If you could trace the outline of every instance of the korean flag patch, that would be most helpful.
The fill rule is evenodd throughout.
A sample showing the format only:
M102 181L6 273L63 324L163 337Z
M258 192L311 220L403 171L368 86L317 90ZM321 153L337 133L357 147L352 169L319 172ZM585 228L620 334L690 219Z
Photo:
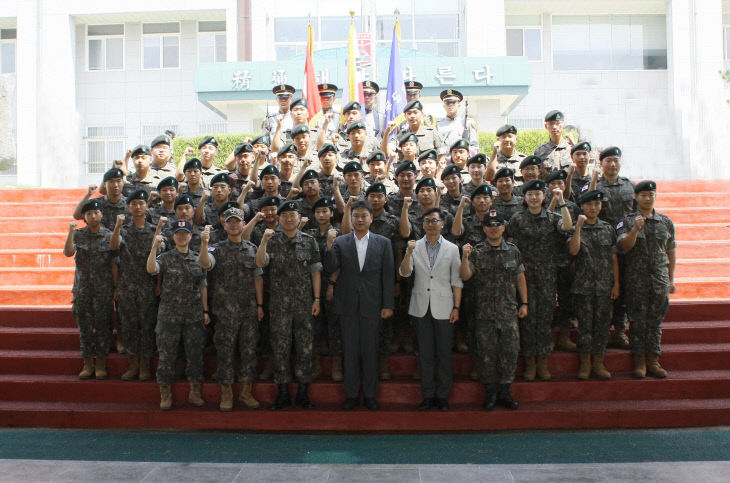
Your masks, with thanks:
M623 226L623 221L619 222L616 226L617 231L619 229Z

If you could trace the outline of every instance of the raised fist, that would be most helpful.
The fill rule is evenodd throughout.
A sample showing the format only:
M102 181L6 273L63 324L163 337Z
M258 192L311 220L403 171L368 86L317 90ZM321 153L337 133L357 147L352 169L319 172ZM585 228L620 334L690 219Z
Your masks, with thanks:
M493 145L493 150L492 154L495 155L497 154L500 144L499 141L496 141Z
M75 230L77 226L77 222L74 221L69 223L69 231L71 231Z
M191 146L186 146L184 153L186 156L190 156L190 155L194 154L194 148Z
M338 173L336 173L333 178L334 180L335 186L339 186L339 184L341 184L343 180L343 178L342 174Z
M412 253L414 250L416 246L416 241L414 240L409 240L407 246L407 251L408 253Z
M388 122L386 126L385 135L387 135L394 130L396 126L395 121L392 121L392 120Z
M300 188L292 187L290 190L291 198L295 198L297 196L301 193L301 189Z
M118 214L116 218L116 224L117 226L121 226L124 222L126 217L125 216L124 214Z
M94 184L90 184L88 188L88 195L90 196L96 191L98 187Z
M267 228L264 232L262 239L262 241L268 241L275 233L276 232L272 229Z
M327 123L331 123L333 121L334 115L331 111L330 113L329 113L325 116L325 120Z
M205 244L209 243L210 237L210 225L207 225L201 234L201 242Z
M587 218L584 214L580 214L578 217L577 222L577 226L581 226L586 222Z
M156 235L154 239L153 245L156 246L158 246L162 244L164 240L163 236L161 235Z
M642 215L638 215L640 216L637 216L634 223L637 230L641 230L645 224L646 219Z
M468 244L465 244L462 248L463 256L468 258L472 252L474 250L473 249L472 245Z
M558 201L562 202L563 200L563 192L560 188L556 188L552 190L553 197L554 196Z
M254 221L257 223L263 221L263 220L265 216L263 212L257 212L255 216L253 221Z
M337 236L337 230L333 229L329 229L327 233L327 241L330 243L334 241Z
M149 202L151 202L156 199L159 198L159 194L158 191L154 190L153 189L150 193Z
M210 198L211 194L209 190L206 189L203 191L202 200L206 200Z
M460 205L463 206L469 205L471 201L469 197L467 196L462 196L462 197L460 201Z
M276 117L277 127L280 127L284 119L284 115L282 114L278 114Z
M407 208L410 208L411 204L412 206L413 201L412 197L404 197L403 200L403 206Z

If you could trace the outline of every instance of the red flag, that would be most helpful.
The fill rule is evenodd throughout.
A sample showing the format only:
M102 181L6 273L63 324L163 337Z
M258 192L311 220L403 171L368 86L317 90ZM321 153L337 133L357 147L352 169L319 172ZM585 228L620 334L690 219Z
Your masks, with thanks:
M309 115L307 120L309 120L322 109L317 83L316 77L313 65L312 55L313 47L313 29L310 23L308 26L308 34L307 49L305 65L305 75L303 92L303 96L307 102Z

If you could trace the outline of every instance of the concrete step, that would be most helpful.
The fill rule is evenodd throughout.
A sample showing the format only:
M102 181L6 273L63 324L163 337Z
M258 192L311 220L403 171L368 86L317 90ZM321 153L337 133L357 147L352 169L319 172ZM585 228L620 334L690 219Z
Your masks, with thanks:
M62 248L35 249L30 248L28 249L0 249L0 267L7 267L44 268L69 267L73 268L75 265L73 257L66 257L62 252Z
M72 267L46 267L42 268L10 267L0 267L0 279L2 279L4 284L31 285L72 285L74 280L74 275L75 269Z
M0 203L33 203L46 202L63 203L70 202L78 203L87 192L87 188L60 189L48 188L6 188L0 190ZM98 196L98 192L91 196Z
M0 202L0 217L14 217L41 218L45 216L66 216L71 217L76 205L81 197L79 197L79 200L67 202L38 202L34 203L28 202Z

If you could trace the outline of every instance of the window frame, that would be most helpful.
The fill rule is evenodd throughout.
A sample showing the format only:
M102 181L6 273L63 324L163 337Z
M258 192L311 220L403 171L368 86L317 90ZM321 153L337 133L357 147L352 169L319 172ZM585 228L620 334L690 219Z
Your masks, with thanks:
M528 62L540 63L545 61L544 50L544 29L542 24L538 26L536 25L523 25L505 26L505 43L506 41L506 31L511 30L522 30L522 53L521 55L526 57L525 50L525 30L528 29L534 30L538 30L540 34L540 46L539 44L540 57L539 59L533 60L528 58Z
M2 64L2 45L7 44L12 44L14 47L14 54L13 59L14 57L13 70L10 72L0 72L0 75L9 74L16 74L17 70L17 38L15 39L0 39L0 67Z
M113 142L121 143L121 148L118 159L124 159L124 148L128 140L125 126L121 125L100 125L96 126L86 126L85 134L83 138L84 146L84 163L86 175L94 175L103 174L106 170L110 168L114 159L106 159L109 152L108 143ZM90 171L91 163L89 157L89 147L90 143L97 143L103 141L105 158L101 171ZM101 130L108 129L119 129L122 134L116 135L88 135L90 129L97 129Z
M228 47L227 30L228 26L225 20L222 20L224 23L225 30L219 31L200 31L200 25L201 21L197 20L197 45L198 63L202 63L201 57L201 53L200 42L201 36L213 36L213 50L214 60L211 62L213 63L227 62L228 51ZM216 59L217 53L217 48L215 36L223 34L226 50L226 58L218 60Z
M181 69L181 21L172 21L170 22L140 22L141 42L140 41L141 70L145 71ZM159 67L145 67L145 42L145 38L151 38L155 37L160 39L159 52ZM164 37L177 37L177 65L173 67L164 67ZM144 34L144 24L172 24L174 23L178 25L178 31L175 33L156 33Z
M730 61L730 24L726 23L723 23L723 60L726 62Z
M126 67L126 44L125 40L126 32L126 25L121 23L123 32L122 34L98 35L89 35L89 26L116 25L121 25L119 24L86 24L84 29L86 53L86 72L116 72L125 71ZM106 40L109 38L120 38L122 41L122 57L121 68L117 69L116 68L112 69L107 67L106 46ZM99 40L103 40L104 64L104 68L98 69L90 69L90 52L89 43L91 39Z

